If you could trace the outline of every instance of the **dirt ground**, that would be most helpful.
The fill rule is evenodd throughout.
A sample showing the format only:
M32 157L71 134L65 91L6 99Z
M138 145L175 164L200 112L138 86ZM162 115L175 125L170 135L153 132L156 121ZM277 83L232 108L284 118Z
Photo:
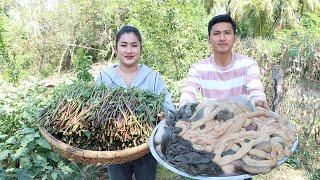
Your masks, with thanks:
M266 180L264 179L273 180L307 180L308 178L308 176L307 171L299 169L295 169L291 167L287 164L283 164L269 173L264 175L255 176L253 179L256 180Z
M307 180L308 178L307 172L303 170L297 169L295 169L291 167L287 164L283 164L269 173L268 174L258 175L253 177L253 180ZM157 180L191 180L188 178L186 178L179 176L164 168L159 165L161 167L158 167Z

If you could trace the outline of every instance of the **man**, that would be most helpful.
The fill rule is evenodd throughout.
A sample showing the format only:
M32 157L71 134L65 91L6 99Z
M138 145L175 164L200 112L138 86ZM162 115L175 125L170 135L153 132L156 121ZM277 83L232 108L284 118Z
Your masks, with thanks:
M209 57L202 61L191 65L186 83L181 95L180 101L180 105L184 105L184 104L197 101L196 96L199 91L201 92L203 102L223 98L244 95L255 105L268 109L268 106L266 102L266 98L260 78L260 73L258 65L256 61L243 55L232 52L232 49L237 40L236 33L236 24L229 15L224 14L213 17L208 24L208 34L209 36L208 41L212 49L212 53Z

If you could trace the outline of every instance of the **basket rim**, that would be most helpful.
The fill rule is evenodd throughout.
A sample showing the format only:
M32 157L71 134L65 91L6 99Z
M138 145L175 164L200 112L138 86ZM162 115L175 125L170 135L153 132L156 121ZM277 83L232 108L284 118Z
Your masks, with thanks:
M131 155L139 153L144 150L149 149L149 142L144 143L138 146L136 146L131 148L120 150L108 151L104 151L88 150L74 147L61 141L57 139L53 136L43 127L38 126L40 132L43 136L49 143L52 146L60 150L68 150L66 151L72 152L72 154L76 156L80 156L84 158L98 158L96 157L105 158L119 158L128 157Z

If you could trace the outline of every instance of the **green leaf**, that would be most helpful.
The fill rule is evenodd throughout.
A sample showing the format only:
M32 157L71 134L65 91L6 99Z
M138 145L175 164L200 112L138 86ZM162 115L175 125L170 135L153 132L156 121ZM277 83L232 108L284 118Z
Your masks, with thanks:
M65 174L71 173L74 171L68 166L61 166L60 168L63 172Z
M51 149L51 147L47 141L43 138L41 138L36 141L38 145L39 145L44 148L49 149Z
M23 138L23 139L21 143L21 146L27 146L29 142L35 141L33 140L37 137L39 137L39 134L29 134L27 135Z
M52 166L47 165L46 167L45 165L45 169L51 171L54 169Z
M0 153L0 161L1 161L7 158L9 154L10 153L13 151L9 150L5 150L1 152Z
M24 128L19 131L21 135L22 134L26 134L33 133L35 132L34 129L28 128Z
M41 180L47 180L48 179L48 175L47 174L43 174L41 178Z
M84 133L86 136L86 137L90 139L91 135L91 132L86 130L85 129Z
M16 152L16 153L11 155L12 160L15 160L21 157L26 155L30 150L31 149L26 147L23 147L19 148Z
M17 179L20 180L32 180L33 179L31 175L28 173L27 169L24 169L21 173L21 171L16 173L17 175Z
M5 170L5 172L10 173L14 172L15 170L15 168L9 168Z
M40 155L36 155L36 157L34 159L35 164L41 165L45 165L47 161L48 160Z
M4 134L0 134L0 139L3 139L7 137L9 135Z
M13 136L11 137L4 142L7 144L15 144L16 143L16 139L15 136Z
M49 156L53 161L58 162L60 159L58 154L53 152L50 152Z
M55 179L53 180L57 179L58 174L56 173L58 172L52 172L51 175L52 179Z
M20 158L20 165L22 168L31 167L32 167L32 163L30 163L30 156L26 156L22 158Z

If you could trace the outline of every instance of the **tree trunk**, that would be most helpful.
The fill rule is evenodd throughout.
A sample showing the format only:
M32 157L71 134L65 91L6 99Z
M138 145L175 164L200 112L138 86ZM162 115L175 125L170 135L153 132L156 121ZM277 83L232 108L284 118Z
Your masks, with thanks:
M272 68L272 99L271 110L275 112L278 106L281 102L283 97L284 89L284 66L280 65L274 65Z

